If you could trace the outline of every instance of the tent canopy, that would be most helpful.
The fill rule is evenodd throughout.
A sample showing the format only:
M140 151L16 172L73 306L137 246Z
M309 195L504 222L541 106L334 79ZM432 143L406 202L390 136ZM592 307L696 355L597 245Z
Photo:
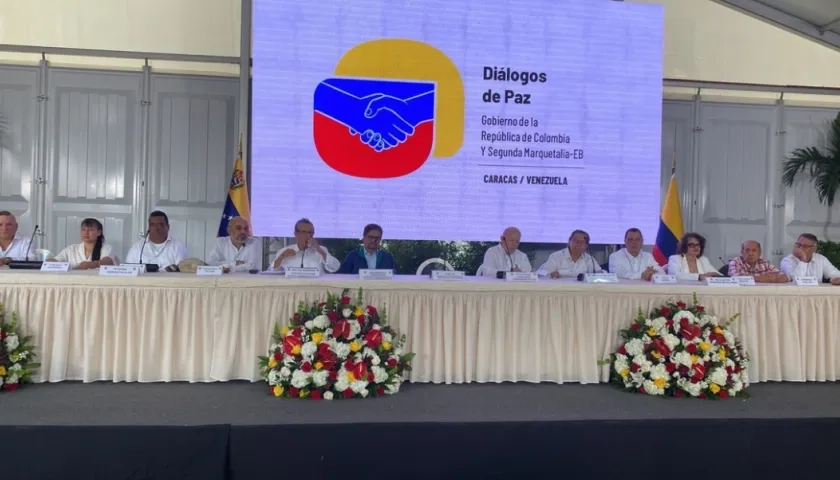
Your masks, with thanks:
M763 20L783 27L827 46L840 50L840 1L836 0L715 0L720 3L750 14Z

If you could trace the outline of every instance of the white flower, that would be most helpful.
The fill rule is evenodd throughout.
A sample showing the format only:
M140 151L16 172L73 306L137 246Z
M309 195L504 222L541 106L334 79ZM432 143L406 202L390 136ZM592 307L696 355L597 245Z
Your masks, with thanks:
M662 329L665 327L667 320L665 317L658 317L652 321L652 325L657 331Z
M368 396L369 392L367 389L364 389L359 392L360 394L363 398Z
M386 332L382 333L382 341L391 343L393 342L393 338L391 334L389 333Z
M290 376L291 374L291 370L287 367L285 366L281 368L280 373L281 377L286 378Z
M399 382L396 382L386 385L385 390L386 394L391 395L398 393L401 383Z
M674 315L673 320L675 325L679 325L682 319L687 319L690 323L697 324L697 319L691 312L687 311L679 311Z
M681 351L683 352L678 352L671 355L673 363L690 367L692 366L692 362L691 355L685 351Z
M355 393L360 394L367 389L368 382L364 380L359 380L351 382L349 386L351 390Z
M669 377L669 375L664 364L658 364L651 367L649 376L651 380L664 379L667 381Z
M272 370L269 372L268 379L268 383L273 386L278 384L281 383L280 375L276 370Z
M330 326L330 322L329 318L325 315L319 315L319 316L313 319L312 322L315 327L321 329L325 329Z
M734 347L735 345L735 336L728 330L724 330L723 334L726 339L727 345L731 346L729 347Z
M308 330L312 330L314 327L314 322L311 320L304 322L304 327Z
M299 389L304 387L308 384L310 379L308 375L301 370L297 370L293 372L291 379L291 385L294 387Z
M323 398L325 400L332 400L334 397L334 395L332 391L326 391L325 393L324 391Z
M377 366L380 365L381 361L379 356L378 355L374 355L376 356L371 357L371 363L373 366Z
M9 334L5 340L7 352L8 351L10 352L16 350L19 345L19 340L17 334ZM13 383L12 381L8 383Z
M10 375L6 377L6 383L9 384L14 384L18 383L19 378L18 375Z
M378 324L374 324L372 327L372 329L376 330L380 330L381 328L382 327Z
M348 318L351 316L352 312L352 310L348 308L344 308L346 309L343 309L342 314L344 318Z
M646 393L650 395L660 395L664 394L664 389L657 387L652 380L645 380L643 386Z
M350 324L350 339L353 339L357 337L361 332L361 325L356 321L351 321Z
M316 387L321 387L327 384L329 372L325 370L320 370L312 373L312 381Z
M727 372L722 368L718 367L718 368L713 369L711 373L709 373L707 378L711 382L716 384L720 386L725 386L727 379Z
M677 346L680 344L680 339L676 336L672 334L666 334L663 338L665 343L668 347L668 348L672 350Z
M336 382L333 387L335 391L341 392L345 391L349 386L349 382L347 378L347 371L342 367L339 371L337 375Z
M633 363L638 365L641 371L645 373L650 371L652 364L647 360L645 356L640 354L633 358Z
M0 386L1 388L4 383L4 378L2 377L0 377Z
M301 354L304 359L310 359L316 353L318 348L316 344L310 341L303 344L301 348Z
M383 383L388 380L389 375L385 369L374 365L371 369L374 375L374 383L379 384Z
M644 350L644 346L643 342L639 339L632 339L626 343L625 348L629 356L634 357L642 354Z

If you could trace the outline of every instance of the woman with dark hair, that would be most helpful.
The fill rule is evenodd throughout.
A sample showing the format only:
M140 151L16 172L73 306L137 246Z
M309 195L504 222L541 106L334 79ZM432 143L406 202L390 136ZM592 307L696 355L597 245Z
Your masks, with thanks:
M69 263L72 269L95 269L102 265L113 265L117 263L116 258L112 253L113 249L110 245L105 243L105 239L101 222L93 218L86 218L81 223L81 231L82 243L68 246L57 255L52 261Z
M703 280L712 276L721 276L721 274L717 271L703 254L705 250L706 242L706 238L696 233L690 232L685 234L679 242L677 249L678 253L669 257L668 268L668 273L676 276L681 280Z

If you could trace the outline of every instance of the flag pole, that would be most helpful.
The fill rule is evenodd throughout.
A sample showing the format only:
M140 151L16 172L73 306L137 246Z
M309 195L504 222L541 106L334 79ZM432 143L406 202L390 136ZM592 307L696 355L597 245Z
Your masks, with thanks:
M676 165L677 138L677 128L675 125L674 136L673 150L672 157L672 175L676 174L675 173Z

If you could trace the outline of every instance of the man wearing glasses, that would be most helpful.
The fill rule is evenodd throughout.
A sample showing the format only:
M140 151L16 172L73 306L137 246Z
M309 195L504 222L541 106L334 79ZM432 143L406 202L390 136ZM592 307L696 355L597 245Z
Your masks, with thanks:
M395 266L393 258L389 253L380 249L383 233L382 227L376 224L369 224L364 227L362 241L362 246L355 250L350 251L341 265L339 273L346 274L358 274L360 269L373 269L394 270Z
M817 242L817 237L809 233L803 233L798 238L796 242L792 253L784 258L780 265L780 270L791 278L798 277L815 277L820 281L825 278L829 278L832 285L840 285L840 271L824 256L816 252Z
M333 257L325 247L321 246L314 237L315 231L313 223L304 217L296 222L294 232L296 243L279 251L272 264L273 270L279 270L287 267L318 268L322 274L325 272L334 273L339 269L340 265L337 259Z

